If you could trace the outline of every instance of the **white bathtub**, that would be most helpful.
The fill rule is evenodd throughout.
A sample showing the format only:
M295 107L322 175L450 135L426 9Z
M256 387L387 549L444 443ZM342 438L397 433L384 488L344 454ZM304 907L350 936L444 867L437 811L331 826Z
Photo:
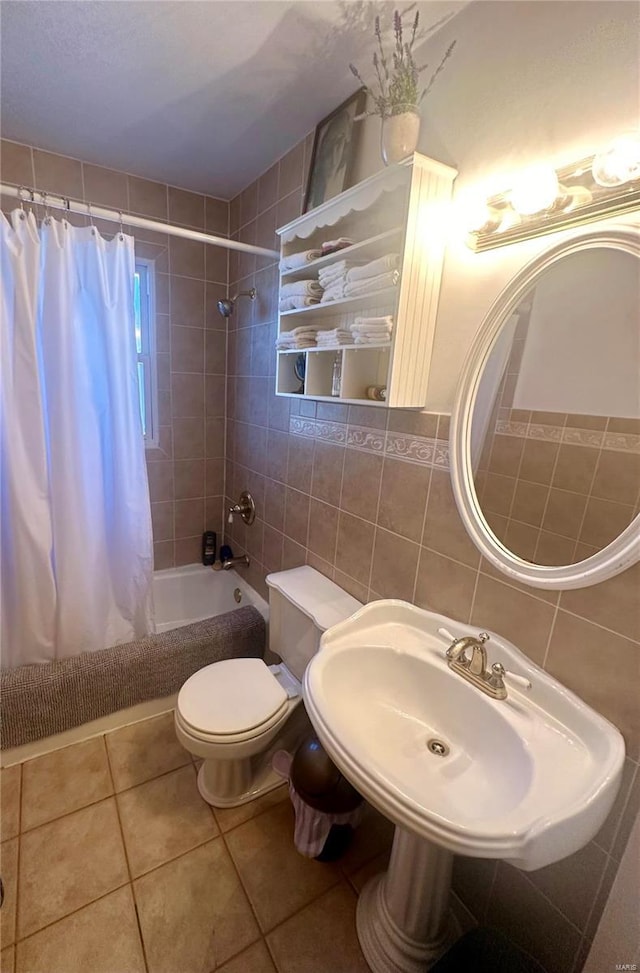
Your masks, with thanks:
M235 570L225 571L215 571L210 567L199 565L188 565L184 567L155 571L153 584L157 633L230 611L251 603L268 622L268 604ZM237 601L233 593L239 589L242 599Z

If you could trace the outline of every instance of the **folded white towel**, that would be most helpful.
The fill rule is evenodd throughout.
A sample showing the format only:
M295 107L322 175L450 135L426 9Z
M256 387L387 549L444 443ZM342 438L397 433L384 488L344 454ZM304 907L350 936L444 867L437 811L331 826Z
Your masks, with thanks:
M345 297L357 296L384 289L396 284L399 276L398 271L394 270L386 273L349 283L345 284L344 293Z
M386 337L390 337L391 333L391 329L380 329L368 330L354 329L352 333L353 335L358 336Z
M312 347L316 345L316 338L317 328L310 326L301 326L290 331L281 332L276 339L276 348L283 350L293 348Z
M367 278L375 277L381 274L397 269L400 261L400 255L396 253L389 253L361 266L354 266L349 269L347 273L347 281L351 282Z
M331 263L321 267L318 270L318 275L331 275L338 272L344 272L349 265L348 261L345 259L339 259L341 260L336 260Z
M340 300L345 297L345 284L343 279L340 279L326 288L322 296L322 302L324 303L332 301Z
M317 335L317 341L318 345L341 343L345 344L349 344L353 342L353 336L351 332L340 329L334 329L330 331L319 331Z
M317 347L316 342L312 340L305 341L301 341L277 345L276 343L276 350L280 351L301 350Z
M295 295L289 297L281 298L279 302L279 309L281 312L299 309L319 304L321 300L317 297L312 297L300 295Z
M314 279L297 280L280 286L280 298L304 296L321 298L323 289L318 280Z
M322 249L310 249L305 251L283 256L280 262L280 271L290 271L298 269L304 266L309 262L322 256Z
M351 326L352 330L355 328L374 328L382 326L387 327L390 329L393 327L393 319L392 315L374 317L356 316Z
M371 324L364 322L358 324L354 322L351 326L351 330L354 332L377 332L390 333L392 329L392 325L387 323L379 324Z
M390 344L390 337L358 335L354 337L354 344Z
M340 261L339 263L328 266L330 267L322 268L318 271L318 279L324 288L330 283L339 278L345 278L348 267L346 261Z
M309 325L301 325L295 328L288 332L281 332L281 334L289 334L298 337L306 335L310 335L315 336L318 329L316 325L307 324Z
M357 334L359 335L354 335L352 341L356 344L362 343L379 344L389 344L391 341L391 335L369 335Z
M346 278L344 274L340 274L328 279L324 280L322 285L325 291L335 286L340 286L344 287L346 284Z

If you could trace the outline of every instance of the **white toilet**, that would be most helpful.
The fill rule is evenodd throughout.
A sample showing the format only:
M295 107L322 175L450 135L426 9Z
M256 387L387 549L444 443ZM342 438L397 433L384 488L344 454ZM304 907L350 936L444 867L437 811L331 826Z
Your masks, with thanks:
M318 649L321 636L326 629L351 616L362 604L310 566L305 566L269 575L266 580L269 590L269 649L283 660L279 665L267 666L261 658L230 659L208 665L191 676L180 689L175 711L175 728L180 743L193 755L205 758L198 774L198 788L203 798L214 807L229 807L247 803L282 783L282 778L271 769L271 758L277 749L294 750L311 729L302 701L301 679L308 663Z

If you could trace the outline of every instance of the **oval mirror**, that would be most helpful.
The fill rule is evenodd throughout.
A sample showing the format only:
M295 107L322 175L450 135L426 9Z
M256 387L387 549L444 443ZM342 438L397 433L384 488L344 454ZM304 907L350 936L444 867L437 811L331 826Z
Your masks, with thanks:
M468 532L485 557L506 574L535 587L563 589L596 584L632 565L640 556L640 242L637 231L627 227L582 235L551 249L526 267L500 295L481 326L463 368L452 419L451 470L457 505Z

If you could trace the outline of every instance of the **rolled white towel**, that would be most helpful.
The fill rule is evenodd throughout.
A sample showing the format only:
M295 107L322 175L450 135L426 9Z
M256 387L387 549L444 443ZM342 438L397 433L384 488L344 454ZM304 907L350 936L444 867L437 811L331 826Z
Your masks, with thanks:
M400 255L397 253L389 253L361 266L354 266L349 269L347 273L347 281L351 282L377 276L397 269L400 261Z
M322 294L323 289L318 280L314 279L297 280L280 286L280 298L303 296L320 298Z
M322 256L322 249L310 249L305 251L295 253L283 256L280 262L280 270L284 272L299 269L304 266L309 262Z
M398 271L394 270L383 274L346 284L344 290L344 296L347 297L357 296L384 289L392 286L396 284L399 278Z
M300 295L281 298L279 302L279 309L281 312L300 309L311 306L316 305L320 303L320 298Z

